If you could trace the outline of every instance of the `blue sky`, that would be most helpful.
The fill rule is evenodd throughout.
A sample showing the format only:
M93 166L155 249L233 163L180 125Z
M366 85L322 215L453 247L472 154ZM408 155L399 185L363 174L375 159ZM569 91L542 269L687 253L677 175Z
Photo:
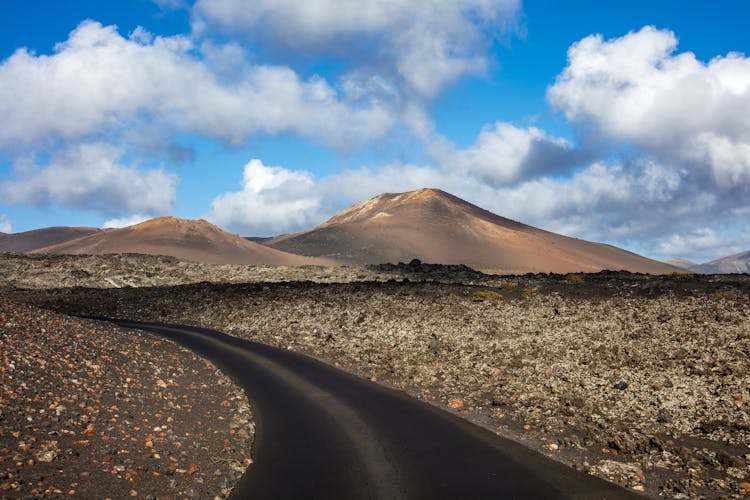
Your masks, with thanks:
M627 2L479 0L376 1L367 4L314 0L302 4L288 0L133 0L125 3L72 0L4 3L0 24L0 107L7 120L0 134L0 231L22 231L50 225L122 225L163 214L208 219L231 231L246 235L267 235L310 228L345 207L379 193L437 186L502 215L563 234L612 243L657 258L685 257L703 261L750 248L750 41L740 24L748 17L746 2Z

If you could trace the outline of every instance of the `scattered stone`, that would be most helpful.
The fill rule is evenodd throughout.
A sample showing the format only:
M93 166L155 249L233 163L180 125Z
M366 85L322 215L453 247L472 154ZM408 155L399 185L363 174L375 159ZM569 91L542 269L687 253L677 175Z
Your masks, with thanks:
M435 338L432 338L428 343L428 348L431 352L436 354L439 350L440 346L440 342Z
M739 457L731 455L723 450L719 450L716 454L716 459L722 466L727 467L743 467L745 462Z
M36 454L36 459L42 462L48 463L53 461L58 455L57 450L57 441L52 441L43 448L40 452Z
M599 463L591 467L590 471L594 474L626 487L631 487L643 481L644 475L640 464L636 463L627 463L610 460L601 460Z
M123 489L123 481L134 482L136 495L147 493L154 497L174 497L164 474L169 453L155 453L164 450L178 457L178 466L192 477L194 497L212 498L229 481L233 486L246 468L243 451L250 452L253 433L252 416L244 393L212 365L189 351L167 340L101 323L76 319L7 301L5 291L0 291L0 406L3 410L0 432L0 498L32 498L63 493L88 498L101 498L128 495L131 487ZM204 467L220 471L220 476L203 476L200 472ZM211 456L222 456L235 462L212 464ZM226 435L225 421L232 421L238 432Z
M657 414L657 422L662 423L671 423L672 419L668 411L664 409L660 409Z

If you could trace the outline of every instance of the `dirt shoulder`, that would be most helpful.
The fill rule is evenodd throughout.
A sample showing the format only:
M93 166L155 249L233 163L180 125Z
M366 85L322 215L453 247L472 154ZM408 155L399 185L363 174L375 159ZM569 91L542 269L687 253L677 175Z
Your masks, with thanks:
M642 275L600 273L580 276L580 282L567 276L540 275L484 279L480 285L407 281L330 284L299 283L201 284L163 288L95 290L83 289L13 292L20 298L62 311L208 326L245 338L303 351L442 406L503 435L516 439L576 468L641 491L672 497L742 497L750 487L750 290L747 277L646 277Z
M176 344L145 333L129 331L107 324L75 319L0 298L0 498L36 498L48 495L82 496L92 498L119 497L189 497L202 498L227 497L248 465L252 439L251 415L245 394L211 364Z

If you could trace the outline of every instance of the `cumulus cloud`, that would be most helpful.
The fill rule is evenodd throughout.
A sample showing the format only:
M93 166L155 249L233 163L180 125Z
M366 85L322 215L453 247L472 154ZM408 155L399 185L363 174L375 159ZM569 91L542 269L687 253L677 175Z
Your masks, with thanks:
M658 241L654 248L657 253L663 255L692 255L698 262L702 262L731 255L745 251L750 247L750 228L746 228L742 231L720 232L713 228L704 227L678 234L672 234Z
M218 225L246 235L268 235L306 228L320 221L323 200L311 173L303 171L293 171L277 166L265 166L259 159L253 159L244 166L241 190L220 195L212 201L210 210L206 218Z
M387 192L400 192L429 187L443 188L448 190L456 188L458 180L461 176L457 174L447 174L432 167L415 165L407 163L394 162L377 168L364 166L357 169L349 169L320 179L320 190L328 196L332 197L337 196L339 200L339 205L331 208L343 208L352 203L358 203L374 196Z
M11 233L12 231L12 224L10 220L5 215L1 214L0 214L0 233Z
M466 149L458 150L444 138L439 138L429 148L431 158L439 165L446 169L456 169L477 177L490 185L497 186L505 185L536 176L567 170L584 159L584 154L565 139L552 137L536 127L520 128L507 123L498 122L491 126L485 126L480 132L474 145Z
M142 214L134 214L127 216L109 219L104 222L102 226L104 228L122 228L127 227L141 223L152 218L151 216Z
M653 211L668 209L678 211L681 182L679 173L659 165L651 164L625 167L619 164L596 162L566 179L539 178L527 181L515 186L497 190L497 200L492 206L508 216L561 233L575 235L595 240L616 240L623 241L663 231L663 218L657 220L653 218ZM670 213L663 213L662 217L669 217Z
M122 162L123 151L103 143L86 143L66 149L41 166L31 162L20 164L15 176L11 179L0 183L0 194L6 202L45 206L53 205L79 209L94 210L108 214L116 214L125 212L166 214L173 210L177 180L176 176L159 169L140 169Z
M589 36L571 46L568 52L568 65L547 92L552 105L561 110L570 121L589 125L608 138L636 145L663 161L689 166L698 181L711 183L723 191L750 192L750 59L738 53L715 57L706 63L698 60L691 52L676 53L677 39L673 32L644 26L641 30L610 40L605 40L599 35Z
M722 245L730 249L740 248L742 241L750 245L747 231L732 235L717 228L741 228L747 218L741 212L750 209L750 201L720 195L695 183L686 170L644 159L628 162L595 162L569 176L541 177L527 180L517 184L490 190L476 189L482 196L470 198L484 207L507 217L562 234L613 244L646 255L662 259L682 257L698 261L709 260L729 253ZM696 236L709 234L716 239L710 243Z
M342 55L342 46L361 63L370 63L388 71L411 91L423 97L432 97L447 84L464 75L482 73L488 64L485 52L493 37L515 27L520 0L430 0L419 2L407 0L375 0L364 2L325 0L310 0L303 2L288 0L199 0L194 7L194 27L197 32L204 32L214 27L245 35L275 45L278 49Z
M198 134L236 144L244 142L251 134L292 132L334 146L347 148L381 136L391 127L393 119L390 111L371 102L352 107L340 99L335 89L318 76L304 80L286 66L251 65L246 60L238 66L230 82L215 71L221 58L238 57L235 50L220 51L213 45L210 59L204 60L195 53L199 50L186 36L154 37L139 28L128 38L121 36L114 27L87 20L77 27L65 42L58 44L52 55L37 55L21 48L0 64L0 108L6 125L0 129L0 147L13 148L25 145L31 146L50 139L72 140L95 137L147 124Z

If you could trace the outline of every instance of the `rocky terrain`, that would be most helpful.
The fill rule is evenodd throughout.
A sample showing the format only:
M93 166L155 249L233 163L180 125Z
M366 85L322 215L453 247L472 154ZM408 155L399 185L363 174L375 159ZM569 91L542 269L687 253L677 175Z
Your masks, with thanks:
M89 255L39 255L0 253L0 287L14 288L29 288L82 287L105 288L161 286L203 282L226 283L295 281L342 282L357 280L385 280L398 277L398 273L387 273L361 268L309 266L252 266L228 264L207 264L180 260L174 257L137 254Z
M44 496L81 496L85 498L125 497L144 498L226 498L251 461L252 419L245 394L211 364L171 342L144 333L129 331L104 323L76 319L8 301L3 293L0 297L0 498L40 498Z
M640 491L677 498L740 497L750 489L750 277L679 274L660 277L626 273L559 275L487 276L462 266L435 266L414 262L408 264L338 269L326 276L318 268L295 269L298 278L322 281L290 281L289 268L247 270L244 279L258 271L256 283L199 283L170 287L36 290L6 289L13 298L62 312L183 323L212 327L245 338L306 352L382 383L397 386L426 401L445 407L497 432L523 442L567 464ZM378 281L361 281L361 276L374 276ZM180 280L173 262L172 279Z
M325 283L386 282L392 280L406 280L493 286L503 288L505 293L521 297L524 289L539 287L540 291L551 293L555 292L578 296L654 296L668 291L689 294L731 291L735 285L747 282L743 275L696 275L689 273L650 276L634 273L619 273L605 272L590 274L585 287L572 287L558 275L538 273L512 277L513 288L506 287L509 277L482 273L463 265L435 265L414 260L408 263L334 267L314 266L254 266L189 262L166 256L135 254L91 255L39 255L0 253L0 288L42 289L64 287L110 288L167 286L196 283L303 282Z
M374 380L400 388L582 470L648 493L678 498L741 497L750 488L750 275L714 276L681 273L663 276L607 272L592 274L499 276L485 275L464 266L439 266L417 262L364 267L256 267L192 264L169 258L132 255L37 257L5 255L0 258L3 293L16 300L67 313L175 322L212 327L239 336L305 352Z

